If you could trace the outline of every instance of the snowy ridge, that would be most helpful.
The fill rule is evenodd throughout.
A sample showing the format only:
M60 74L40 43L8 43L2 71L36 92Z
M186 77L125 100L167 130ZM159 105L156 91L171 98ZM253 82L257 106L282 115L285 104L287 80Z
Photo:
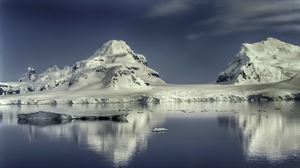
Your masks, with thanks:
M160 77L158 73L147 66L147 59L142 55L134 53L124 41L119 41L113 40L106 43L92 56L85 60L79 61L72 66L61 69L55 66L47 70L41 74L37 74L34 69L30 68L26 74L21 78L20 82L12 82L0 84L0 95L6 95L0 97L0 104L97 104L133 102L146 103L177 102L200 102L223 101L232 101L236 102L247 101L275 101L296 100L300 100L300 47L295 46L269 37L266 41L250 44L244 44L241 51L225 71L221 73L218 79L218 83L232 83L228 85L219 84L183 85L166 84Z
M32 68L28 68L27 72L19 79L19 82L12 82L15 84L6 84L0 91L0 95L22 94L30 92L37 92L51 90L77 90L87 88L97 90L97 89L112 88L116 89L120 88L137 89L149 89L153 84L160 85L164 85L165 82L160 78L158 73L147 66L147 59L142 55L134 53L127 44L123 41L112 40L104 44L101 48L96 51L94 55L87 59L77 62L73 66L60 69L56 66L49 68L43 73L39 74Z
M27 82L36 80L38 75L37 74L37 73L34 68L28 67L27 72L24 74L22 76L19 80L21 82Z
M124 41L119 41L113 40L104 44L100 49L96 51L94 55L88 59L76 63L71 69L72 74L69 85L71 89L75 88L78 89L88 85L90 81L99 83L98 87L101 88L147 88L154 84L164 84L164 81L160 79L158 73L147 66L147 62L146 58L142 55L134 53L130 48Z
M230 62L226 70L220 74L217 80L217 83L247 84L266 83L272 83L286 80L296 75L300 70L300 47L290 44L281 41L273 38L269 38L264 41L251 44L246 43L242 45L241 50L237 55L232 62Z

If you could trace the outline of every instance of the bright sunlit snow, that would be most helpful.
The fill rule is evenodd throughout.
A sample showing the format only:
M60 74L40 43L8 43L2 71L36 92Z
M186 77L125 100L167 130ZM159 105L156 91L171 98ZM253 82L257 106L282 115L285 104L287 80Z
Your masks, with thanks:
M296 74L300 71L300 47L289 44L273 38L268 38L267 40L252 44L243 44L241 50L225 71L221 73L217 80L220 84L177 85L165 83L159 76L159 73L147 66L147 61L145 56L134 53L127 44L123 41L112 40L106 43L92 56L85 60L79 61L72 66L60 69L56 66L48 69L39 75L33 68L28 68L27 72L16 82L9 82L0 84L0 94L5 95L0 98L0 104L38 104L91 103L132 102L152 103L182 101L190 102L205 101L275 101L290 100L298 98L299 94L299 84L300 76Z

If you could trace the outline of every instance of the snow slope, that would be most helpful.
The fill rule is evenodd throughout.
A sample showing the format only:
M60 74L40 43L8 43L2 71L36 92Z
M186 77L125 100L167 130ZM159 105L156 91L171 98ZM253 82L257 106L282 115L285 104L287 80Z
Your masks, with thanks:
M281 101L299 99L300 91L299 83L300 79L300 74L286 81L274 83L246 85L217 85L213 84L207 85L173 85L169 84L157 86L153 86L149 89L144 90L138 89L115 89L111 88L95 90L94 88L85 88L74 91L70 90L51 90L43 92L34 92L26 94L16 95L8 95L0 98L0 104L97 104L134 102L143 103L183 102L203 102L226 101L238 102L247 101Z
M159 78L159 74L147 66L147 59L142 55L134 53L127 44L123 41L112 40L104 44L101 48L96 51L94 55L87 59L77 62L73 66L60 69L56 66L50 68L39 75L33 68L28 68L27 72L19 79L19 82L11 82L1 85L0 86L0 95L22 94L30 92L37 92L49 90L72 90L72 91L86 88L101 89L107 88L124 89L149 89L153 85L164 85L165 82Z
M273 38L268 38L266 41L259 42L252 44L243 44L240 51L237 55L232 62L230 62L226 70L220 74L217 80L217 83L244 84L269 83L277 82L285 80L290 78L296 75L300 70L300 47L290 44L284 42Z
M219 101L232 101L236 102L245 101L279 101L300 99L300 72L300 67L298 58L300 53L300 48L271 38L266 41L253 44L244 44L243 49L230 66L223 74L231 75L230 80L221 82L225 82L234 83L231 85L215 84L193 85L182 85L166 84L159 76L157 72L148 67L146 59L143 55L135 54L125 42L112 40L106 43L89 58L78 62L72 66L61 69L53 67L32 79L31 75L33 68L29 69L27 75L18 82L13 82L0 84L0 93L7 92L17 88L17 91L11 94L0 97L0 104L69 104L110 103L129 102L150 103L173 102L196 102ZM17 92L21 93L16 96Z
M84 87L91 87L91 85L97 84L97 89L106 88L113 88L146 89L153 85L159 85L164 84L164 81L160 79L158 73L147 66L147 62L146 58L142 55L134 53L130 48L124 41L120 41L112 40L103 45L100 49L96 51L94 55L86 60L80 61L73 65L71 69L71 77L69 81L69 89L80 89Z

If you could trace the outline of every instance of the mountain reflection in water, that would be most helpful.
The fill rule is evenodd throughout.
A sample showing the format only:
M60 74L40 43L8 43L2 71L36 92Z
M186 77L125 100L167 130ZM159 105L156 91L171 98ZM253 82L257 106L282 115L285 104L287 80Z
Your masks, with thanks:
M41 126L35 125L18 125L28 135L28 139L33 142L42 134L54 139L62 139L74 142L80 145L87 145L89 149L109 159L115 165L125 165L129 161L136 151L147 149L147 141L153 128L162 121L159 117L154 123L153 117L155 116L150 112L146 112L142 109L139 111L131 111L130 115L127 118L128 122L122 123L124 122L104 121L73 121L69 123L65 123L56 125ZM6 124L17 125L18 123L16 113L12 112L6 112L2 114L3 116L3 120L2 124ZM23 112L24 108L19 110Z
M272 162L285 160L291 157L299 157L300 145L300 116L299 112L300 108L300 104L292 103L253 104L247 103L237 103L233 104L229 103L186 103L144 106L128 104L99 106L99 105L47 106L0 106L0 131L5 127L14 126L19 128L22 132L26 134L29 141L33 143L39 140L40 135L45 136L54 141L66 140L75 143L88 149L109 160L116 167L128 165L138 152L147 152L148 142L155 133L152 133L152 129L156 127L162 127L169 119L194 118L192 119L205 118L215 119L217 125L235 137L241 145L244 155L249 161L253 161L261 159L266 159ZM16 115L19 113L24 113L44 110L48 111L68 113L86 113L91 114L108 113L111 111L117 111L120 109L126 109L131 111L128 117L128 122L123 123L108 121L74 121L67 123L43 126L33 125L19 125ZM202 133L198 132L194 130L185 130L200 134ZM167 128L171 131L176 128ZM169 136L167 132L165 136Z
M288 104L292 106L283 106L283 108L274 106L259 106L258 108L249 110L248 112L242 112L230 117L219 117L219 121L220 125L226 127L242 141L243 149L245 154L249 160L262 159L266 159L273 162L278 161L292 157L300 151L300 119L299 106L294 106L293 102Z

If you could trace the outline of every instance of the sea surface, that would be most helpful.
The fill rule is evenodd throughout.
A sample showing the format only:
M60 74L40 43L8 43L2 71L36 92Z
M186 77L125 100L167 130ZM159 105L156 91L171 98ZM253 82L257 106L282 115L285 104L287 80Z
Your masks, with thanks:
M168 167L177 168L287 168L300 168L300 103L294 102L270 103L173 103L157 105L127 104L89 105L25 106L0 106L0 168L115 168L119 167L130 168L164 168ZM48 111L67 114L77 114L98 115L116 113L123 110L130 111L126 121L121 122L111 121L78 121L50 124L26 124L18 122L17 114L41 111ZM155 128L165 128L169 130L161 133L151 132Z

